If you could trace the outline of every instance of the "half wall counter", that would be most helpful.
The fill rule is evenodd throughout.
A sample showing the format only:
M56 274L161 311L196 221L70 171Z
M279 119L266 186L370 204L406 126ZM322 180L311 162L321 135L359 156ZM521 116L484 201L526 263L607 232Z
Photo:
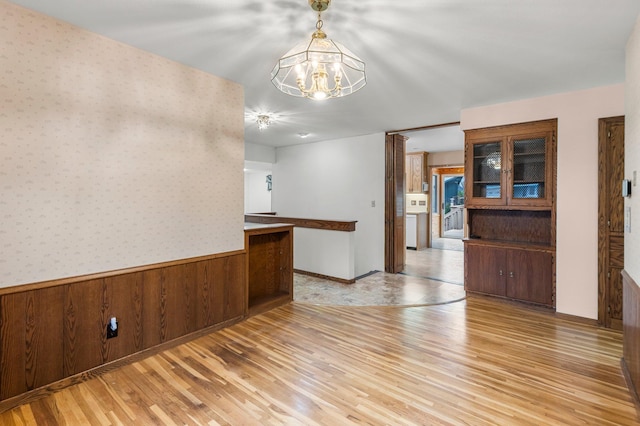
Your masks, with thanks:
M355 233L357 221L345 221L284 217L272 214L245 214L245 222L266 224L287 223L295 225L293 263L295 272L327 279L343 283L354 283L356 278L355 271Z

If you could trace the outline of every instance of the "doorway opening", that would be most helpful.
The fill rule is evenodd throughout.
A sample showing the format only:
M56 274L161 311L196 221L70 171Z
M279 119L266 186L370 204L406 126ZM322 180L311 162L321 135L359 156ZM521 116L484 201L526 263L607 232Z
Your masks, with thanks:
M464 257L462 249L462 238L464 234L464 192L459 192L458 188L464 188L464 133L460 130L459 123L448 123L443 125L412 129L387 133L387 142L392 135L400 135L405 138L404 149L395 151L388 147L387 152L387 178L386 257L387 272L401 273L463 285ZM424 167L424 177L422 183L422 190L415 191L416 186L413 181L408 186L406 174L389 172L400 168L398 159L389 154L394 152L402 155L404 164L404 156L422 152L427 153L427 163ZM397 214L401 209L405 218L416 215L410 219L425 220L427 226L406 227L402 235L398 232L392 232L395 224L399 223ZM420 240L421 235L410 239L406 235L407 230L414 232L413 229L421 229L428 244L419 248L414 246L407 248L406 241ZM402 256L402 262L396 262L388 257L394 252L398 259ZM439 244L440 240L452 242L458 246ZM408 191L400 194L399 188ZM403 180L402 184L398 184L397 180ZM402 238L402 244L397 243Z
M431 167L431 179L433 188L431 205L433 213L430 240L430 247L438 249L463 251L462 240L464 236L465 215L464 210L464 167Z

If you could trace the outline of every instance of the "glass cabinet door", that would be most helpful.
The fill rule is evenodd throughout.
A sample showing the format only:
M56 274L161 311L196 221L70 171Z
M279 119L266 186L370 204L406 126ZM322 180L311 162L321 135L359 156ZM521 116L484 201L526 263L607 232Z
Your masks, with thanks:
M518 199L545 198L545 137L532 139L514 140L513 151L513 176L512 199Z
M551 188L547 187L550 180L548 166L549 168L548 145L551 139L551 135L538 133L531 135L514 138L510 141L511 155L511 167L509 183L509 192L510 204L528 206L543 206L551 203L550 194Z
M473 142L471 147L472 153L472 165L473 169L472 174L473 178L471 192L471 198L488 200L492 199L498 201L504 197L504 191L502 173L504 163L503 144L501 139L496 141L478 142Z
M555 150L555 121L546 121L526 123L465 131L465 166L467 207L476 208L493 208L547 210L553 206Z

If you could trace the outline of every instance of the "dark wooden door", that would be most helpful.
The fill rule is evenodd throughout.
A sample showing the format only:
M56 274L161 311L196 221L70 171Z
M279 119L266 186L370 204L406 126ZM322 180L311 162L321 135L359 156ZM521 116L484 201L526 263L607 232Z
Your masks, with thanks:
M501 296L506 296L506 291L505 287L506 283L507 266L506 261L506 250L501 248L489 247L478 245L466 244L464 256L465 260L465 290L469 291Z
M385 189L385 272L396 273L403 271L405 264L406 237L405 229L405 137L398 134L386 135L385 152L386 158Z
M621 273L624 267L624 199L621 193L621 183L624 177L624 116L599 119L599 281L598 321L606 327L617 329L622 329L622 284Z
M550 252L527 250L510 250L507 255L508 274L507 275L506 295L510 298L553 306L553 256Z

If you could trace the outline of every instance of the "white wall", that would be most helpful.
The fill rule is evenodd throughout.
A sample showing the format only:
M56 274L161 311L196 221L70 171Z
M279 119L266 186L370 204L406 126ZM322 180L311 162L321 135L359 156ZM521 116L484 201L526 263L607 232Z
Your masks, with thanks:
M296 227L294 231L294 269L346 280L353 280L357 275L355 271L355 233Z
M640 172L640 17L638 17L635 27L628 41L626 51L625 113L625 177L631 180L636 172L636 181L632 188L632 197L625 199L625 209L631 208L631 232L625 232L625 269L636 282L640 284L640 220L640 188L637 184Z
M0 49L2 56L0 71L0 132L0 287L87 274L242 249L244 245L243 220L243 91L241 86L5 2L0 2Z
M273 173L269 170L245 171L245 182L244 186L245 192L245 207L244 209L245 213L262 213L271 212L271 192L267 188L267 176Z
M261 145L245 142L245 160L248 161L266 163L275 163L276 159L276 152L275 148L269 146Z
M384 177L385 171L384 134L375 134L365 136L278 148L276 152L276 162L273 168L272 208L280 215L285 216L334 220L357 220L355 235L355 272L358 276L374 270L384 270L384 204L385 200ZM375 207L370 207L373 200Z
M545 119L558 118L557 198L556 305L558 312L589 318L597 319L598 279L597 275L598 243L598 118L624 115L624 84L586 90L463 110L461 114L461 126L463 130Z

